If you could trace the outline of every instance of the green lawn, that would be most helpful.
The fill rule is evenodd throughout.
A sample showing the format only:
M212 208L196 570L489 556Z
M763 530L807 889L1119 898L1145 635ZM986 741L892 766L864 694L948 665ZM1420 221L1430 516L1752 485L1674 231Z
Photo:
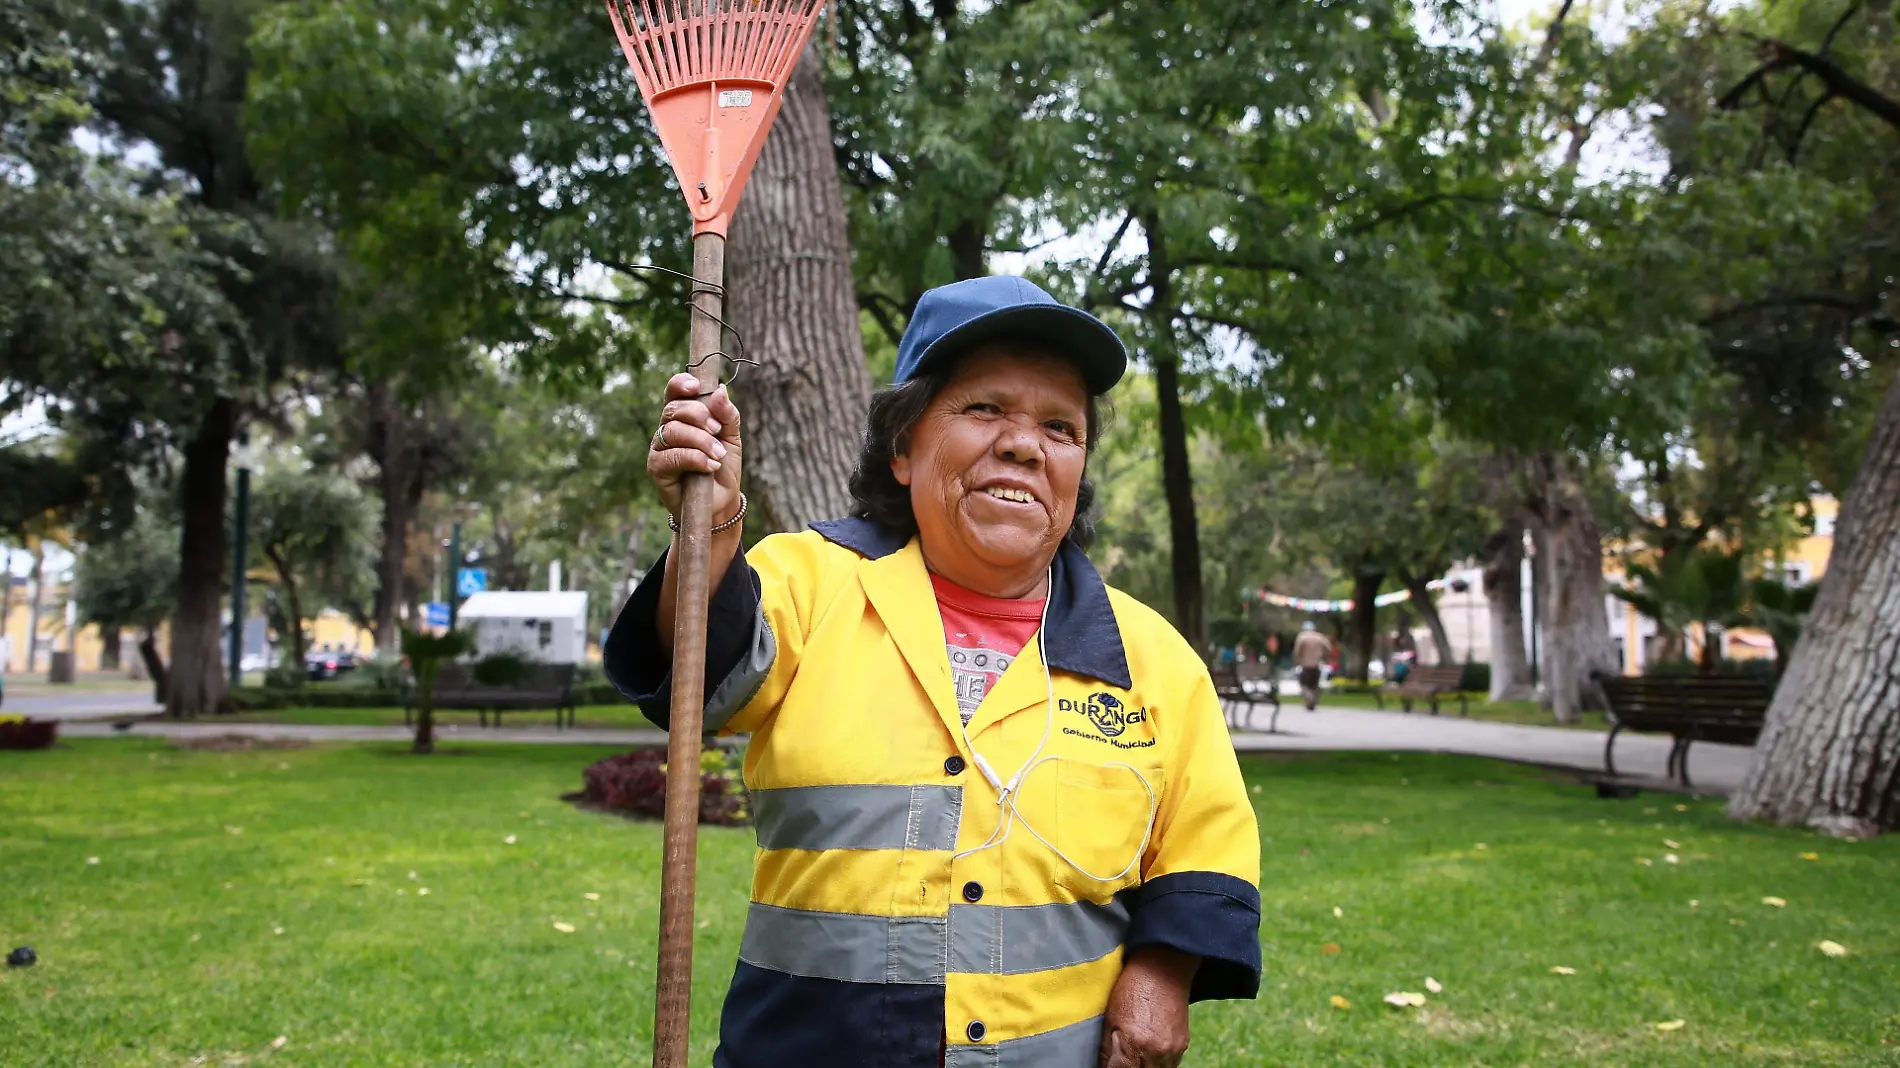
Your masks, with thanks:
M1561 724L1537 701L1488 701L1476 694L1468 703L1468 718L1484 721L1602 731L1610 730L1607 715L1602 712L1585 712L1579 722L1572 724ZM1371 694L1322 691L1321 708L1333 707L1363 709L1374 709L1380 706ZM1440 698L1440 716L1460 717L1459 707L1455 699ZM1402 706L1396 697L1386 696L1383 700L1383 710L1393 712L1403 712ZM1416 700L1412 715L1429 715L1429 704L1422 700ZM1297 695L1283 695L1282 700L1286 708L1291 709L1300 704Z
M0 754L0 941L37 947L40 966L0 972L0 1062L40 1066L277 1063L292 1065L644 1065L650 1028L659 828L578 811L557 799L600 752L571 747L464 745L421 759L389 745L207 753L137 738L78 741L59 751ZM1376 754L1247 761L1263 831L1265 980L1259 1001L1197 1006L1189 1065L1900 1065L1900 839L1845 843L1727 823L1717 803L1652 796L1612 803L1532 770L1466 758ZM694 1062L707 1064L744 910L752 845L747 831L703 829ZM1444 985L1423 1009L1387 1008L1384 993L1425 990L1428 975ZM1839 960L1815 949L1826 938L1848 947Z
M256 722L331 725L404 725L404 710L398 707L356 708L319 707L294 708L247 711L227 719L200 719L199 723ZM575 711L576 726L585 728L654 729L652 724L633 704L578 706ZM534 727L553 729L554 712L548 711L504 712L501 723L509 728ZM438 727L451 724L479 730L480 716L476 711L439 711L435 714Z

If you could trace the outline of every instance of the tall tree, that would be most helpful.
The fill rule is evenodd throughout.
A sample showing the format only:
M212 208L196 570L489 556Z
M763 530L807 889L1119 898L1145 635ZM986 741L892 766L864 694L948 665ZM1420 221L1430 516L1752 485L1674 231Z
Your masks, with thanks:
M340 474L279 465L263 472L253 490L251 543L274 578L267 595L267 609L278 631L288 643L288 665L301 668L306 650L304 623L325 607L355 603L370 580L372 518L358 488Z
M783 103L734 220L727 255L727 317L761 363L746 369L741 399L746 415L747 477L769 530L792 531L849 513L848 479L857 459L858 429L868 408L870 388L852 273L852 254L817 41L810 42L786 86Z

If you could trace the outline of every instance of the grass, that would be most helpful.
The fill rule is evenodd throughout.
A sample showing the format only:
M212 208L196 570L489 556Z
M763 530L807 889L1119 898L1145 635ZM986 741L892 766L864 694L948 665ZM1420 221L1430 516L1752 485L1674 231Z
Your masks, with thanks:
M403 726L405 710L395 707L373 708L304 707L298 708L250 711L228 718L202 719L197 722L219 723L240 722L365 726ZM575 711L576 726L583 728L655 729L634 704L578 706ZM501 723L507 728L530 727L553 729L553 710L504 713ZM438 729L446 725L454 725L468 729L480 729L480 715L474 711L451 711L437 710L435 719Z
M659 828L578 811L559 801L598 749L454 744L430 759L378 745L228 752L184 750L137 738L81 741L56 751L0 754L0 847L9 881L0 898L0 941L37 947L40 966L0 972L0 1046L7 1064L113 1066L281 1062L286 1065L585 1065L645 1063L651 1020ZM1584 789L1513 765L1421 754L1358 754L1246 760L1262 826L1265 981L1258 1001L1197 1006L1189 1065L1900 1065L1900 838L1848 843L1729 823L1714 800L1597 801ZM707 1064L743 918L752 851L749 832L703 828L692 1063ZM1423 990L1427 974L1445 985L1422 1010L1386 1008L1384 993ZM1849 947L1841 960L1816 951L1823 938Z

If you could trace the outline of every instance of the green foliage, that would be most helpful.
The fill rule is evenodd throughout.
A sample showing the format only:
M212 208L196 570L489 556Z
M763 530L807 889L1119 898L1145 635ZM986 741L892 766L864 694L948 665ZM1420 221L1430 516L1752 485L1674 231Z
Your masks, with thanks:
M265 610L279 634L288 639L291 664L301 668L305 646L302 626L326 607L347 607L362 603L371 588L375 519L356 484L339 475L302 466L278 465L267 467L253 483L250 531L253 551L268 566L272 581L265 586Z
M81 623L95 625L108 633L129 628L149 633L158 629L173 612L179 576L179 534L175 520L153 501L144 508L132 526L112 539L89 543L77 554L74 567L75 597Z
M408 661L415 678L419 705L426 710L432 709L435 682L441 664L464 656L474 648L474 634L470 631L462 630L431 634L405 628L401 635L400 646L403 657Z
M502 651L489 654L478 659L471 665L470 672L475 681L485 686L498 687L514 687L530 678L536 663L520 653L512 651Z

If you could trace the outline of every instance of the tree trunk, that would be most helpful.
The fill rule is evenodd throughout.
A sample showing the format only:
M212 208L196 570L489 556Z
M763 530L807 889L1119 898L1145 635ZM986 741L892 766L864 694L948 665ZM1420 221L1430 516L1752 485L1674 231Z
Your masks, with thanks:
M1441 616L1427 584L1429 580L1424 576L1415 574L1408 569L1402 569L1399 573L1400 579L1411 596L1411 600L1430 631L1435 649L1436 664L1440 666L1456 665L1458 661Z
M1832 834L1861 836L1900 826L1900 376L1890 386L1857 476L1846 494L1837 523L1833 553L1814 606L1773 699L1748 775L1729 806L1733 817L1812 826Z
M1376 598L1385 578L1384 571L1360 570L1354 573L1354 606L1352 612L1352 624L1354 640L1354 662L1348 667L1351 678L1363 683L1370 683L1369 669L1376 642Z
M171 625L171 663L165 704L168 715L175 717L231 712L221 654L221 612L225 583L227 528L225 523L226 467L236 423L235 402L222 396L213 402L184 450L184 467L181 480L182 525L179 589Z
M809 44L787 84L784 102L734 218L726 254L727 318L758 366L743 366L733 391L744 415L745 470L752 505L771 531L800 531L813 522L849 514L848 480L856 461L870 396L870 380L864 357L848 233L817 43Z
M393 384L380 380L369 387L371 455L379 467L378 490L382 505L381 536L371 630L379 653L392 653L399 648L398 608L403 602L408 530L413 510L411 504L416 460ZM459 561L450 561L450 583Z
M1596 673L1618 673L1604 608L1601 539L1595 517L1572 460L1565 456L1546 453L1537 463L1543 484L1539 519L1542 537L1538 563L1545 610L1543 665L1544 700L1559 723L1576 723L1586 708L1601 709L1606 703Z
M154 689L154 702L161 704L165 702L167 692L168 670L158 650L155 629L147 627L143 630L138 646L138 651Z
M99 669L102 673L119 671L122 667L121 646L122 635L116 628L100 627L101 647Z
M30 581L29 623L26 636L27 651L26 660L26 673L30 675L37 670L37 649L43 596L44 550L44 541L36 539Z
M1490 644L1490 700L1529 700L1535 696L1524 640L1522 574L1524 526L1513 519L1487 538L1484 545L1483 582L1488 611Z
M1152 293L1149 309L1152 343L1148 355L1154 369L1164 488L1169 517L1171 574L1177 628L1197 654L1206 657L1209 652L1201 558L1188 437L1180 398L1179 355L1173 343L1176 313L1172 291L1172 272L1158 218L1152 211L1141 220L1148 237L1149 275Z

